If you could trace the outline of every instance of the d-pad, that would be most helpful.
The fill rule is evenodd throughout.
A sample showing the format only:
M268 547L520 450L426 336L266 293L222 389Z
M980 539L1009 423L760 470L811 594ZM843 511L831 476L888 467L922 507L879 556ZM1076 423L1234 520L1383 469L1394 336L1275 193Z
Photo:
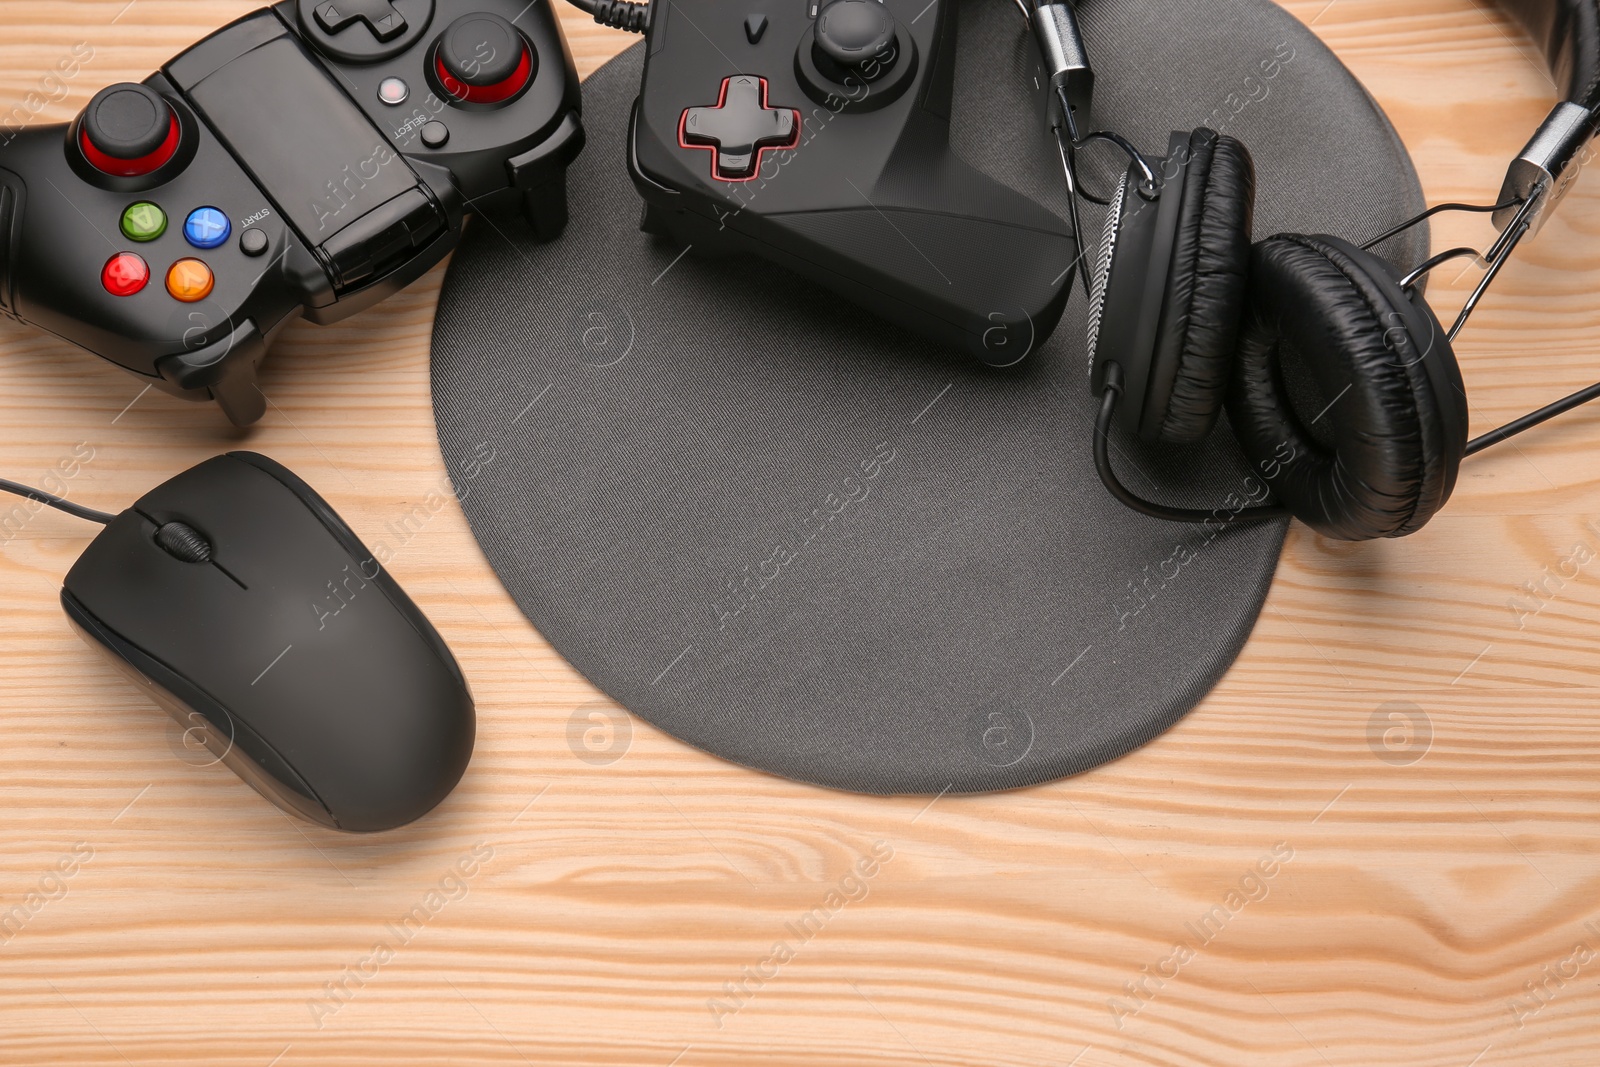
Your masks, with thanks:
M718 103L713 107L693 107L685 110L680 123L680 142L684 147L705 148L713 152L713 177L727 181L743 181L755 176L760 154L765 149L795 148L799 142L800 116L798 110L769 108L766 100L767 84L764 78L748 75L738 75L723 80Z
M379 42L387 42L403 34L407 28L407 19L387 0L332 0L318 5L315 11L316 20L322 29L329 34L336 34L358 21L364 22Z

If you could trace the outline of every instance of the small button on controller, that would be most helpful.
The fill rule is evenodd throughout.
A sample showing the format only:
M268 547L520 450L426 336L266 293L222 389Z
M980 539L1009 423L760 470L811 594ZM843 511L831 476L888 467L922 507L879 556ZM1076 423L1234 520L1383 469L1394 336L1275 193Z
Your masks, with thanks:
M384 104L390 106L398 106L402 104L408 99L410 90L408 85L404 79L391 76L383 79L378 88L378 99Z
M214 274L206 264L198 259L187 258L176 261L169 270L166 279L166 286L170 295L180 301L190 304L203 300L212 293L215 282Z
M105 265L102 272L102 283L105 289L114 296L123 297L132 296L143 290L149 281L150 273L148 266L142 258L134 253L124 252L114 255Z
M450 130L446 124L437 120L433 120L425 124L420 131L420 138L425 147L432 149L438 149L443 147L448 143L450 136Z
M258 257L266 253L270 244L270 239L264 231L258 228L253 227L247 229L241 234L239 244L241 252L250 257Z
M725 181L744 181L754 178L762 151L797 147L801 122L799 111L789 108L773 108L766 105L767 84L765 79L748 74L724 79L717 106L686 108L680 120L680 144L686 148L709 149L713 156L712 177Z
M144 201L130 205L123 213L120 224L122 232L128 239L141 243L155 240L165 233L168 223L167 215L159 206L150 202Z
M219 247L226 242L231 235L231 223L228 217L215 207L201 207L191 212L187 218L184 227L185 239L194 247L207 250Z

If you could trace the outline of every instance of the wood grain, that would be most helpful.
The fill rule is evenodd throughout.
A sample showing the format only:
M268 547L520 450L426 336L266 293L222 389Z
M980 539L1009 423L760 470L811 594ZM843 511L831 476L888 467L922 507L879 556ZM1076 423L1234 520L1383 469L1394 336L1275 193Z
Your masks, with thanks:
M1404 542L1342 546L1296 529L1252 642L1215 693L1161 741L1098 771L1045 787L989 797L865 799L796 786L697 753L637 721L623 758L605 765L577 758L567 732L601 698L551 651L498 587L454 505L436 513L397 554L392 569L437 623L474 680L482 727L471 774L436 815L398 833L356 841L291 823L220 769L183 767L166 720L72 637L54 600L60 579L93 531L55 512L38 515L0 551L0 913L43 891L26 923L0 946L0 1063L227 1067L482 1064L872 1067L1194 1065L1585 1065L1600 1059L1600 860L1596 856L1600 611L1600 555L1595 455L1600 413L1579 413L1469 465L1449 511ZM317 484L360 532L400 520L444 481L428 401L427 344L442 267L383 306L337 327L292 326L265 370L270 416L246 437L29 328L0 324L0 438L7 475L35 479L82 443L95 453L70 488L74 498L109 508L241 439ZM1495 10L1460 0L1296 0L1290 5L1375 92L1412 150L1431 200L1492 197L1501 167L1554 98L1531 47ZM1583 180L1551 227L1509 269L1459 346L1478 431L1594 379L1600 313L1600 186ZM23 100L77 41L95 49L82 74L40 106L37 122L67 120L101 84L143 76L192 40L254 6L249 0L61 0L0 5L0 100ZM568 35L585 74L629 41L566 9ZM1435 230L1439 248L1483 236L1482 220L1449 220ZM1453 308L1472 274L1435 281L1433 299ZM875 846L893 857L851 877ZM75 855L75 873L58 883L48 873Z

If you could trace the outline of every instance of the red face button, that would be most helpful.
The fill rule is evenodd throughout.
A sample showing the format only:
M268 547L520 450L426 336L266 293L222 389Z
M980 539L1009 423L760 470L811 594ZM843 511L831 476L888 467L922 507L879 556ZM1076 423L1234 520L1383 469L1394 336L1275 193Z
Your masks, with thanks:
M136 254L124 252L111 257L102 270L102 282L105 289L114 296L125 297L134 295L143 290L149 281L150 271L145 261Z

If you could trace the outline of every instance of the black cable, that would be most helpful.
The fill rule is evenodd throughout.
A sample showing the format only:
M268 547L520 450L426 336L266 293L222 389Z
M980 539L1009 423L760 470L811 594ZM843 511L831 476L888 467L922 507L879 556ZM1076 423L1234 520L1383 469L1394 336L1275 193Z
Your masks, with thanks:
M613 28L635 33L644 33L649 27L650 3L641 3L630 0L568 0L576 7L591 15L596 23Z
M1189 524L1220 521L1226 524L1236 521L1254 521L1289 517L1289 513L1280 506L1263 505L1233 510L1222 508L1210 510L1171 507L1148 501L1138 496L1120 481L1111 466L1109 452L1109 433L1118 400L1122 390L1122 373L1119 364L1109 363L1107 370L1101 405L1095 428L1094 457L1097 471L1104 485L1116 499L1131 509L1151 517L1166 521Z
M1466 447L1465 454L1469 456L1501 442L1547 420L1600 397L1600 382L1579 391L1471 440Z
M0 477L0 491L7 492L39 502L79 518L107 525L115 519L116 515L89 508L69 501L63 497L6 479Z

